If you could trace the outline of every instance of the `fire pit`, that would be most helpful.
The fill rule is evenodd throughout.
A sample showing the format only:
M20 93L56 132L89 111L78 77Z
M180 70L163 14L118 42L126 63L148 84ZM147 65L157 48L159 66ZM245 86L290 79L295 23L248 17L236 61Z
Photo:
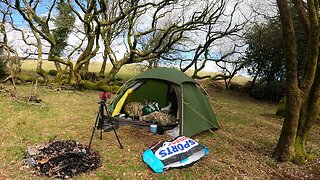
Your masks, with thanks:
M73 176L77 174L93 170L100 166L100 157L99 153L95 152L84 145L80 144L73 140L67 140L65 141L54 141L46 145L39 145L32 147L28 147L27 151L28 155L27 160L28 164L36 169L38 174L45 175L51 177L65 179Z

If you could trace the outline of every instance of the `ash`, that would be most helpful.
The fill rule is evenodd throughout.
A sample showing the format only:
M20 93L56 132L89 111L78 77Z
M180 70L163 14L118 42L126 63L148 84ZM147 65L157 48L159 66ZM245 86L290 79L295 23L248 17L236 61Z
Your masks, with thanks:
M67 140L65 141L54 141L44 146L40 145L32 147L28 147L27 153L28 153L27 161L29 165L35 167L38 174L44 175L55 178L66 179L70 178L75 175L96 169L100 166L100 157L99 153L95 152L84 145L80 144L73 140Z

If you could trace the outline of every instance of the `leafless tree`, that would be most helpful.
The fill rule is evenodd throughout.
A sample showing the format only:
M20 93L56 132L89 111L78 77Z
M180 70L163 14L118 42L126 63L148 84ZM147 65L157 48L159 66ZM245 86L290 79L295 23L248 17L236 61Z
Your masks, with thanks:
M74 28L73 34L77 34L77 32L84 32L79 37L81 42L76 45L69 45L69 53L65 58L57 56L53 53L57 43L52 32L52 28L53 11L58 0L45 1L48 11L46 16L37 15L37 8L44 5L44 1L15 0L11 7L16 9L28 24L37 37L41 38L37 45L44 44L49 44L49 51L43 53L48 54L48 60L55 62L57 69L62 72L60 64L66 65L69 75L70 84L75 85L83 85L88 87L101 89L102 86L113 80L123 65L144 62L148 62L151 64L158 64L164 62L171 62L176 63L180 61L187 65L180 68L184 71L192 67L196 68L192 77L198 78L198 72L203 69L207 61L222 61L223 58L216 59L212 55L213 49L217 42L222 39L227 37L236 36L245 24L244 22L236 23L234 17L238 12L236 10L240 2L236 0L231 9L228 5L232 0L215 0L213 1L205 0L194 1L176 0L90 0L86 1L82 0L68 0L68 3L73 12L81 23L81 27ZM87 71L90 60L97 55L100 49L103 49L103 64L99 73L105 73L106 61L110 61L112 67L104 80L94 84L82 80L81 71ZM192 53L194 58L185 58L185 53ZM196 43L192 40L199 39ZM37 52L43 52L39 48ZM76 52L81 52L76 56ZM226 57L224 54L220 57ZM75 62L70 59L76 60Z
M0 41L0 45L3 49L3 57L2 57L8 64L8 68L9 76L2 82L6 82L10 80L13 83L14 87L14 94L16 94L16 88L15 81L19 74L21 70L21 62L18 55L17 51L9 44L8 37L8 32L7 28L10 23L8 21L10 18L12 12L10 7L5 4L6 3L0 2L1 23L0 24L0 34L2 39Z
M59 73L63 72L60 64L66 65L68 68L70 83L75 86L81 82L81 78L79 72L83 65L87 63L93 57L94 57L99 48L99 44L97 42L100 37L95 35L98 34L99 29L98 25L93 25L93 10L96 2L92 1L85 9L80 2L76 1L77 5L81 5L81 9L84 13L83 18L78 11L76 14L84 25L84 29L85 35L81 41L80 45L83 45L83 41L88 41L84 48L84 49L78 57L75 65L69 58L78 50L83 46L75 46L73 50L71 50L66 59L61 58L61 57L54 54L55 47L57 46L57 39L54 37L52 29L52 19L53 13L52 13L57 2L55 0L45 3L48 7L48 12L46 16L42 16L37 13L37 9L43 1L28 1L24 0L21 2L16 0L12 6L8 0L7 3L13 8L17 10L23 18L29 25L37 40L38 56L42 54L43 50L41 44L41 40L46 41L49 45L49 51L45 52L48 56L48 60L54 62ZM43 4L40 6L44 6Z
M181 6L181 1L173 0L151 1L143 1L135 0L129 1L119 0L117 1L100 1L102 9L97 9L97 14L99 14L99 23L103 29L101 32L104 42L104 58L108 58L112 64L112 68L105 80L107 82L111 81L123 65L158 59L162 54L169 52L172 47L183 37L183 33L191 26L185 22L177 22L170 25L163 25L161 23L176 6ZM125 52L122 57L117 56L112 46L115 41L123 41ZM144 41L148 37L148 42ZM147 23L142 21L149 21Z
M241 54L241 50L240 46L243 46L243 42L241 42L241 34L248 20L243 17L243 21L239 16L245 16L239 11L239 7L242 1L232 1L224 0L222 1L205 1L205 10L206 16L203 16L202 24L197 29L195 33L198 33L201 38L197 46L190 46L186 48L184 47L183 51L189 54L188 57L181 57L180 68L182 71L186 71L193 67L193 73L192 77L195 78L228 79L229 84L232 78L236 73L240 69L244 66L245 61L237 55ZM227 74L223 73L211 77L211 75L201 76L198 74L206 65L209 61L213 62L225 72L230 72ZM223 47L224 51L219 51L219 47ZM235 59L234 53L239 58ZM228 69L228 67L232 67L232 69ZM229 47L225 46L227 43ZM233 43L232 47L229 46Z

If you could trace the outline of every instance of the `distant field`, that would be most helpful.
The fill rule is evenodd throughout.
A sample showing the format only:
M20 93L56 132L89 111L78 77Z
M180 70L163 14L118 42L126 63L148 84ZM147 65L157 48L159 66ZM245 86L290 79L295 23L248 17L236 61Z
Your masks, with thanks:
M135 65L125 65L120 71L117 77L121 77L122 78L127 79L139 73L141 71L140 70L139 66ZM22 65L22 69L26 71L35 71L36 69L37 62L34 60L25 60ZM94 72L99 72L101 67L102 62L91 62L89 67L89 71ZM242 85L248 82L249 78L244 76L235 76L232 81L233 82ZM48 71L54 69L55 69L54 63L49 61L43 61L43 65L42 66L44 70ZM199 73L201 74L199 75L213 75L217 73L213 72L208 72L204 71ZM107 64L106 73L110 71L111 67L111 64ZM187 71L187 74L191 75L192 71Z
M122 78L127 79L133 76L139 72L138 68L133 65L125 65L120 71L118 75L117 76ZM26 71L35 71L37 66L37 61L33 60L24 60L22 64L22 69ZM99 72L102 64L102 62L91 62L89 67L89 71L92 72ZM54 63L50 61L46 61L46 59L43 63L42 67L45 71L54 70L55 68ZM111 68L111 64L107 64L106 70L106 74ZM62 67L66 67L64 66L62 65Z

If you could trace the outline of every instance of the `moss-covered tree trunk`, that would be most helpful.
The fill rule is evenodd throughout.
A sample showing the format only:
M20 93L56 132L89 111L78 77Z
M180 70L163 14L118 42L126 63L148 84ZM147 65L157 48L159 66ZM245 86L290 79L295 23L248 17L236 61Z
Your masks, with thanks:
M77 84L77 80L76 76L74 72L74 67L72 62L69 62L69 75L70 81L69 81L72 86L76 86Z
M95 43L96 34L92 32L88 32L88 41L86 47L79 57L78 58L76 63L74 67L74 71L75 77L76 77L78 82L82 81L81 80L80 74L83 73L87 73L88 71L89 63L91 58L89 57L93 54L93 50Z
M116 74L119 72L122 66L123 65L117 64L116 65L112 67L112 68L109 72L106 78L105 77L105 82L108 83L115 79Z
M298 163L304 163L308 158L308 154L306 151L306 144L309 133L309 132L312 127L317 121L319 117L320 113L320 74L319 69L320 67L318 66L317 74L314 82L312 88L311 88L309 97L307 101L306 102L306 106L305 110L302 110L300 114L300 118L299 123L297 134L296 143L295 148L296 146L296 154L295 161Z
M38 50L38 55L37 66L36 71L43 79L45 84L49 83L49 80L48 75L42 68L42 51L41 54ZM40 49L42 49L41 47Z
M36 71L43 79L45 84L49 83L49 80L47 72L45 72L42 68L42 59L40 60L39 58L38 61Z
M104 74L106 69L106 63L107 65L106 61L107 63L107 58L103 58L103 62L99 72L99 74Z
M304 97L303 96L304 103L301 109L300 114L299 124L297 133L296 148L296 155L295 160L298 163L302 163L306 161L308 155L306 151L306 143L309 132L311 128L315 123L318 117L319 113L319 97L320 89L319 91L320 78L319 71L320 61L318 57L319 55L319 36L320 32L319 27L319 2L317 1L310 0L307 2L308 6L308 16L304 17L308 17L310 25L308 26L310 30L308 45L307 63L305 63L303 71L301 87Z
M287 96L288 100L287 101L287 107L291 107L286 109L287 110L284 121L283 126L279 140L274 153L275 157L278 161L288 161L292 160L295 156L295 143L297 130L299 119L300 99L299 95L295 92L293 90L292 94Z
M89 71L89 63L90 65L89 61L87 62L83 65L83 66L82 70L84 74L88 73Z
M284 47L286 62L286 114L279 141L275 150L275 156L278 161L288 161L290 160L296 163L304 163L307 159L308 155L306 149L306 144L310 129L314 124L318 117L319 113L320 76L319 73L320 60L318 59L319 51L319 6L318 2L311 0L307 0L307 7L303 5L303 1L294 0L293 2L297 11L301 23L305 31L306 37L306 43L308 51L305 61L300 84L298 83L297 62L297 47L290 9L287 0L277 0L277 4L280 12L281 23L283 34L283 38L285 42Z
M108 83L115 79L116 74L119 72L123 65L124 66L126 64L130 63L130 59L128 54L127 56L120 60L114 63L112 67L104 81L107 83Z
M114 55L112 51L111 45L110 45L112 41L112 30L111 26L105 26L101 31L101 35L104 45L103 62L99 73L104 75L106 68L108 58L112 64L115 64Z
M283 37L285 42L284 44L284 48L286 60L286 77L287 99L286 103L287 111L285 117L284 122L279 141L275 150L274 154L276 159L280 161L287 161L292 159L295 155L295 141L299 118L299 114L301 105L301 98L298 85L297 68L297 47L292 19L290 11L287 0L277 0L277 4L280 12L281 21Z
M36 71L43 79L45 84L49 83L49 80L47 72L45 72L42 68L43 57L42 44L41 39L38 33L33 29L32 30L32 31L36 39L37 44L35 45L37 45L38 55L37 66Z
M63 72L62 71L62 69L60 63L55 61L54 64L56 68L56 69L58 72L59 73Z

